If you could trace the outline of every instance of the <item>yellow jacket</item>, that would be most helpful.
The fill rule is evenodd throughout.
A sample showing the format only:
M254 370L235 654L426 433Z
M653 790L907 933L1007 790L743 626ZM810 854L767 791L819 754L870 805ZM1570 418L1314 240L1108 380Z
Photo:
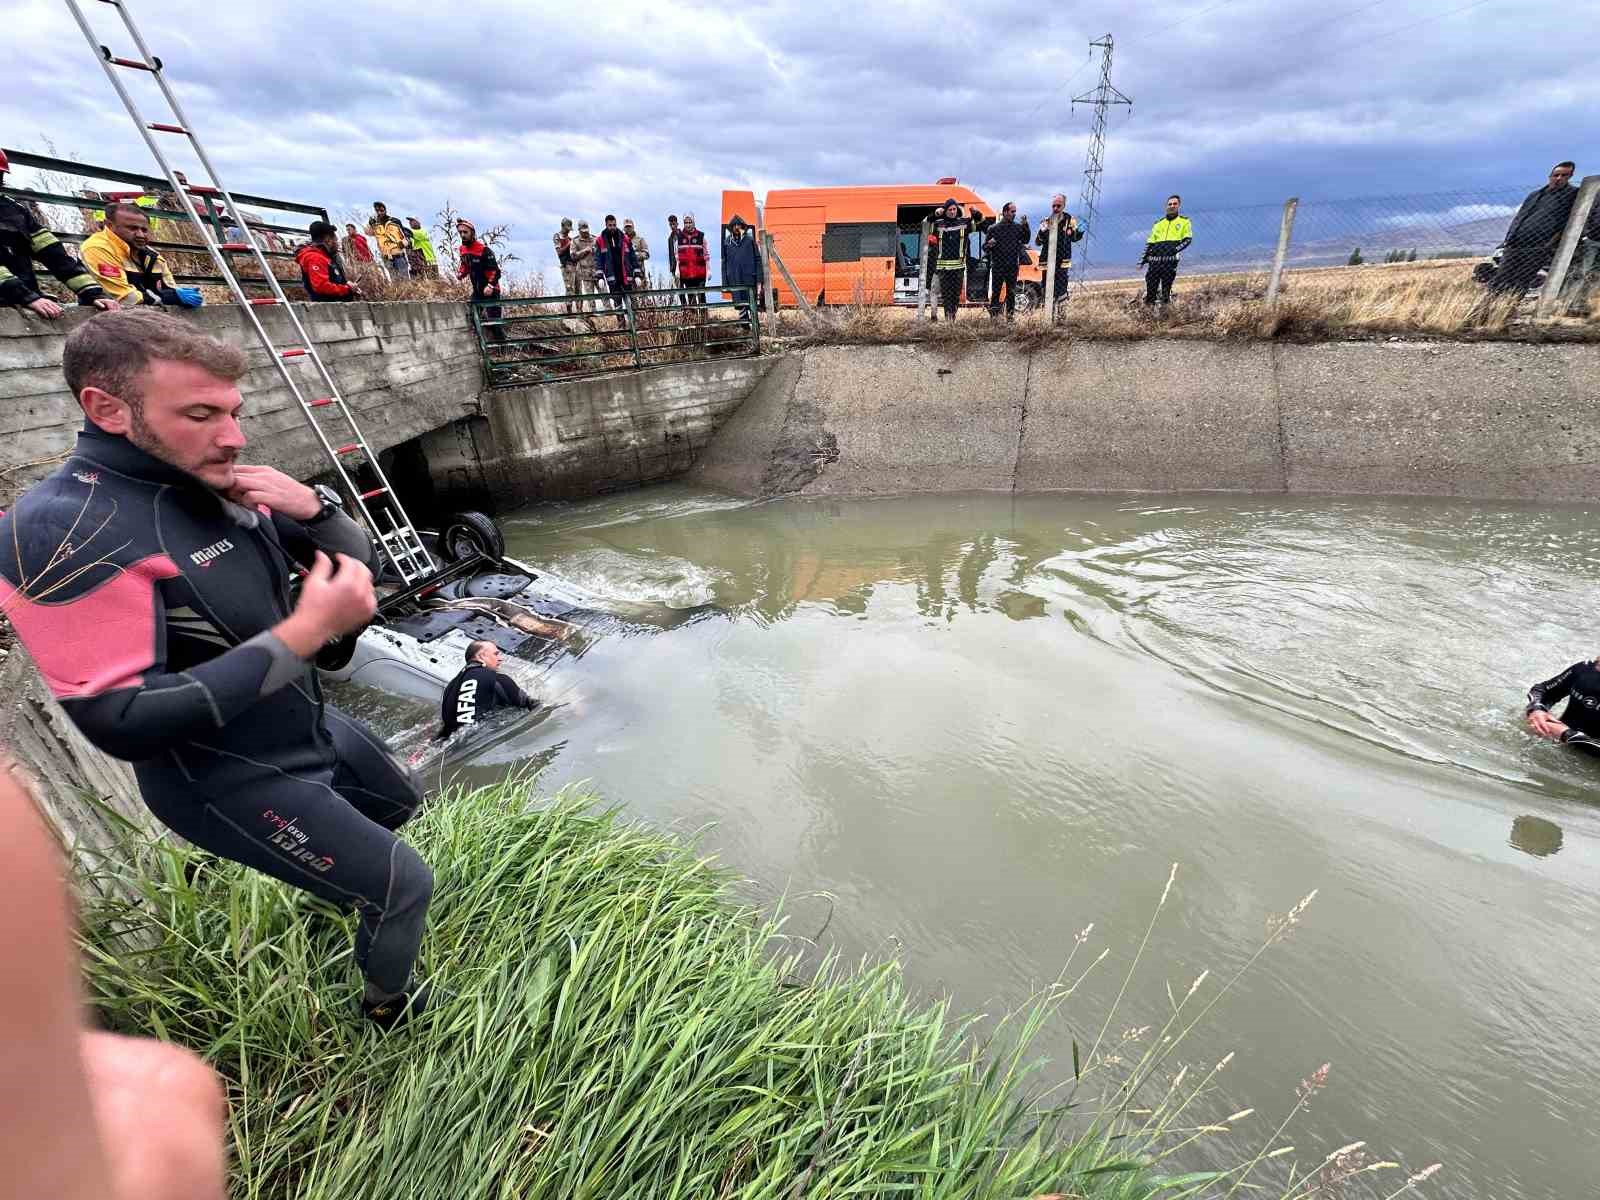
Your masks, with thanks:
M374 220L369 221L368 230L377 240L380 252L385 259L404 254L413 247L411 231L399 223L397 219L390 217L380 224Z
M168 265L160 253L148 248L136 255L130 246L109 228L104 228L86 239L80 247L81 260L110 297L122 302L133 295L133 303L161 303L167 300L162 294L163 289L170 293L177 285Z

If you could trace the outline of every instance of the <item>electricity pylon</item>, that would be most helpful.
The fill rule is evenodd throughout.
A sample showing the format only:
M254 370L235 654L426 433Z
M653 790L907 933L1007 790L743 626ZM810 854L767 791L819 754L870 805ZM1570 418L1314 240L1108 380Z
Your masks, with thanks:
M1127 105L1131 109L1133 101L1110 82L1114 46L1112 34L1108 33L1102 39L1091 42L1091 48L1101 48L1103 52L1101 77L1098 86L1092 91L1073 98L1072 104L1085 103L1094 105L1093 130L1087 151L1082 190L1079 205L1080 220L1087 226L1087 236L1079 255L1079 271L1089 263L1088 239L1094 236L1097 223L1097 209L1101 191L1100 179L1103 168L1108 108L1114 105Z

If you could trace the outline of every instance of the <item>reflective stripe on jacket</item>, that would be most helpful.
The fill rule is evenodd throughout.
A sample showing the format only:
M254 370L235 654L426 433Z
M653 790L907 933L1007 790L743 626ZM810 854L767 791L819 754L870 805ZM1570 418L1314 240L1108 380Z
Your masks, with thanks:
M80 247L84 263L111 297L120 301L134 295L139 303L176 303L176 296L171 294L177 285L165 260L159 253L149 248L136 252L108 226L86 239Z
M26 305L41 298L34 262L38 261L58 280L75 293L80 303L87 304L105 296L105 291L53 233L42 225L29 209L6 197L0 197L0 303Z
M1171 218L1163 217L1155 223L1147 240L1145 256L1148 261L1175 261L1178 254L1188 247L1193 238L1191 223L1186 216L1181 214Z

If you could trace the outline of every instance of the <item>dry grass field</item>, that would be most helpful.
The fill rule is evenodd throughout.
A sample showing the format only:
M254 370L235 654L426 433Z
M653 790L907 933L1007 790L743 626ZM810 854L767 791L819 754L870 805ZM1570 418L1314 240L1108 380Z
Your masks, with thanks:
M1265 273L1180 274L1171 305L1162 313L1144 307L1140 279L1075 285L1060 324L1052 329L1038 311L1020 317L1002 333L1009 339L1029 341L1065 336L1123 339L1153 337L1318 339L1385 335L1481 338L1600 340L1600 289L1589 297L1586 313L1532 325L1533 300L1494 296L1471 278L1475 259L1304 269L1285 273L1277 305L1267 305ZM781 312L775 333L808 343L925 340L957 342L993 339L1000 332L982 308L963 308L956 323L919 321L909 308L845 306L820 310L813 317L791 309Z

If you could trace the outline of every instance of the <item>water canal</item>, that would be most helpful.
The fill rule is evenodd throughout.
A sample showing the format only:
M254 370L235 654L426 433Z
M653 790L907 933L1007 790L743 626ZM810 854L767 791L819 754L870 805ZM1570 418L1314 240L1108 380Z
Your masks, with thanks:
M1236 1050L1210 1115L1257 1108L1234 1139L1209 1138L1189 1153L1195 1163L1234 1162L1254 1151L1321 1062L1333 1072L1290 1138L1304 1163L1357 1138L1414 1169L1441 1159L1449 1173L1435 1194L1498 1200L1592 1196L1600 1164L1592 1097L1600 1065L1600 763L1531 739L1519 724L1526 685L1600 649L1592 624L1600 525L1583 509L1379 500L969 495L755 503L675 486L530 511L506 522L512 553L615 597L712 611L669 629L643 623L605 637L537 680L555 711L510 725L454 774L479 782L539 764L547 790L581 779L650 823L694 832L767 897L789 891L795 932L810 933L833 908L825 939L853 954L898 954L917 988L987 1012L1017 1004L1056 973L1082 927L1111 952L1042 1046L1069 1065L1071 1037L1092 1040L1174 862L1179 879L1114 1030L1155 1023L1202 969L1224 977L1260 944L1267 920L1319 889L1300 926L1249 974L1184 1047L1183 1060L1204 1065ZM393 736L415 744L433 715L405 700L345 695Z

